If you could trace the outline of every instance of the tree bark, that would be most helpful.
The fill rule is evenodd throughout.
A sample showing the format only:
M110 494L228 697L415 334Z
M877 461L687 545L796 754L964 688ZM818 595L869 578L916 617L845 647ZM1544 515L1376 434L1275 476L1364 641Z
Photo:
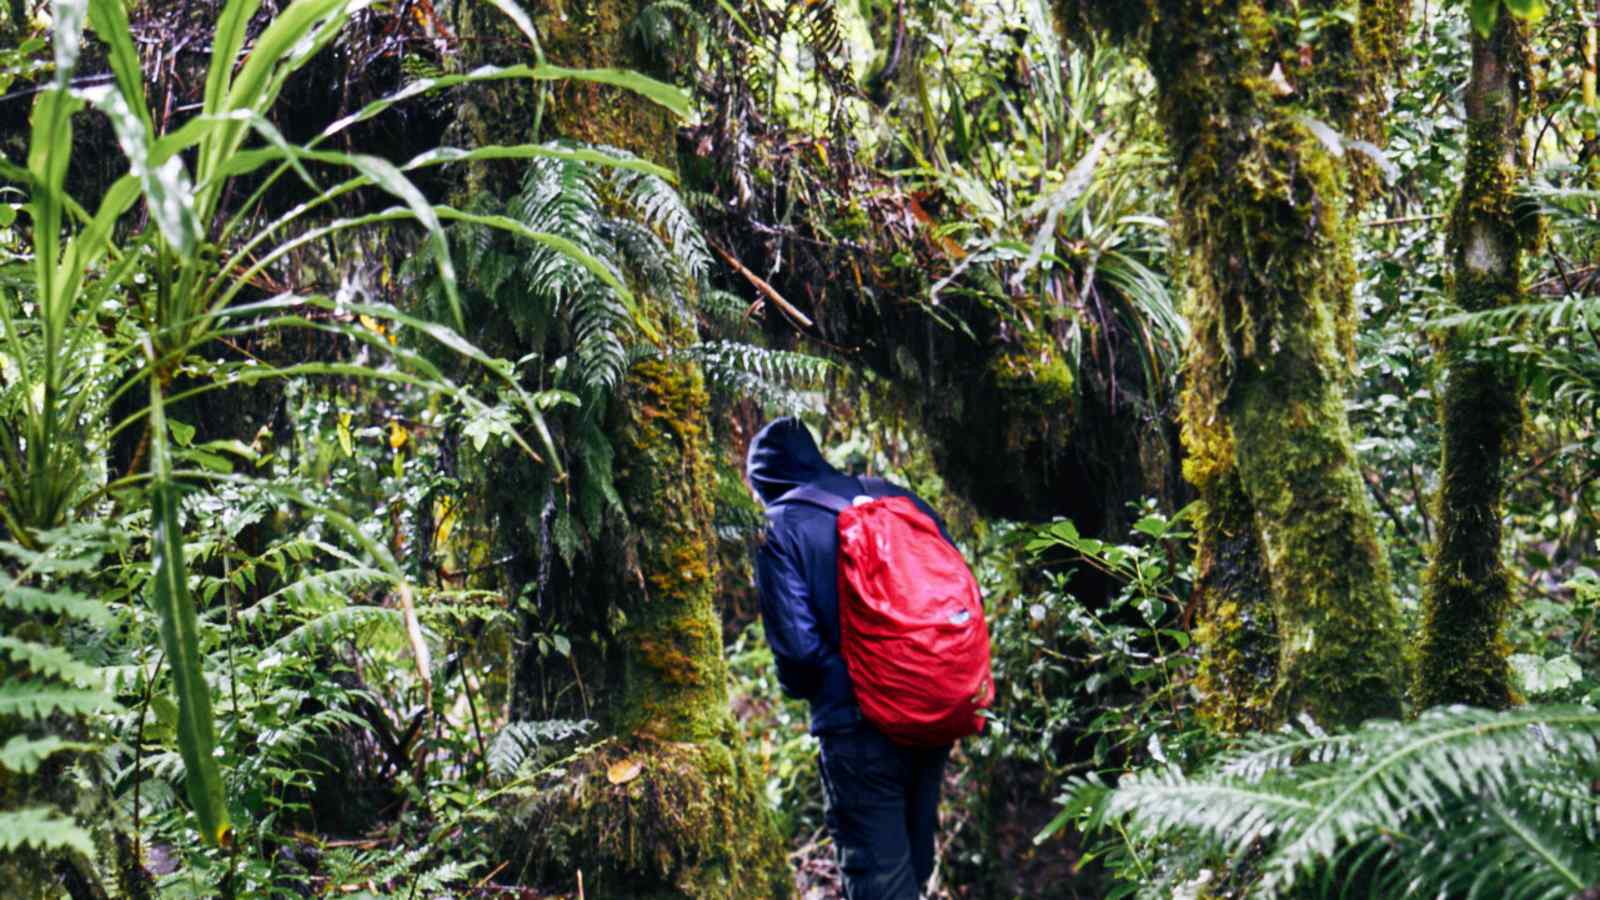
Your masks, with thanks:
M1061 0L1057 8L1070 32L1089 27L1141 46L1158 82L1162 119L1177 172L1181 271L1191 332L1182 416L1188 461L1184 470L1202 495L1200 588L1208 619L1205 685L1242 695L1213 699L1225 727L1246 727L1307 713L1330 725L1400 714L1404 678L1400 625L1387 568L1355 462L1345 404L1354 334L1350 207L1372 189L1368 167L1344 158L1339 133L1363 138L1378 130L1375 108L1404 12L1401 2L1363 3L1355 26L1332 16L1339 3L1302 3L1297 16L1276 16L1259 0L1223 3L1171 0L1119 3ZM1315 42L1305 43L1296 22L1319 12L1331 13ZM1275 620L1276 641L1262 626Z
M1471 359L1467 337L1453 333L1444 352L1448 373L1440 404L1443 442L1436 516L1439 525L1424 589L1424 619L1416 694L1421 704L1460 703L1501 709L1515 703L1503 633L1511 602L1509 575L1501 560L1502 522L1507 463L1524 419L1513 377L1493 360ZM1520 177L1527 51L1523 26L1504 10L1490 36L1472 35L1472 66L1465 96L1468 136L1464 178L1454 207L1449 236L1454 268L1454 300L1463 312L1479 312L1521 302L1521 256L1537 234L1517 222L1515 189Z
M713 445L704 380L699 366L672 353L697 340L694 321L670 310L668 300L639 291L641 312L663 336L662 347L641 350L607 407L603 428L615 456L614 481L625 515L609 515L559 580L565 610L586 610L581 628L595 631L594 663L603 671L602 684L592 685L593 714L610 740L602 747L564 766L566 774L506 823L507 841L522 859L522 874L537 881L568 880L580 870L586 890L596 896L727 898L788 896L793 887L779 837L762 796L756 762L747 755L730 708L715 595L717 578L713 522ZM588 81L556 82L538 135L529 134L539 105L513 82L476 95L468 126L504 140L556 136L617 147L674 169L676 124L665 110L629 92ZM646 4L643 0L567 0L531 8L547 62L563 66L648 69L648 62L629 37L629 28ZM528 497L525 520L538 521L544 497ZM538 653L530 634L522 656Z

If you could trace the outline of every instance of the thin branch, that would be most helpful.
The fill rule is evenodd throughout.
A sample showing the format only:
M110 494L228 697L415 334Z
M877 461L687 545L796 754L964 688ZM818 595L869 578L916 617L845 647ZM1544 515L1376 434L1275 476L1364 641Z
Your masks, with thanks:
M815 328L814 322L780 295L770 284L745 266L738 259L718 245L708 240L708 245L734 269L745 278L762 294L769 299L787 316L798 325L805 328Z

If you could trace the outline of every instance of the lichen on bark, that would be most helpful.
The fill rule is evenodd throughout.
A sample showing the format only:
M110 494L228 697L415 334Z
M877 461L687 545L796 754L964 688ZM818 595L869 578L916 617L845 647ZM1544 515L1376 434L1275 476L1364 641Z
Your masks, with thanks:
M1513 377L1492 359L1472 359L1468 337L1451 333L1444 352L1448 372L1440 403L1443 441L1436 508L1437 534L1424 584L1423 627L1415 692L1420 704L1459 703L1502 709L1516 702L1503 631L1512 601L1509 575L1501 559L1505 471L1524 417ZM1468 137L1465 171L1450 223L1449 242L1454 264L1454 301L1463 312L1479 312L1521 302L1521 255L1539 239L1537 221L1519 221L1515 192L1519 180L1528 52L1524 27L1511 15L1501 15L1489 38L1473 33L1471 69L1466 94Z

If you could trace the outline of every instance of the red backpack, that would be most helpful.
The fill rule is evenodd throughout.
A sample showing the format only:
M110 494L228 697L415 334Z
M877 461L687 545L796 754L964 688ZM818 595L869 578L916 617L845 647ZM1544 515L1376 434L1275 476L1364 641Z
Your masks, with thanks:
M907 496L883 496L889 484L875 479L861 479L868 496L857 496L854 503L809 485L794 488L781 499L806 502L838 513L839 555L840 645L863 715L894 743L919 747L939 747L983 730L980 711L992 702L994 690L990 664L990 644L978 585L959 552L945 540L936 523Z

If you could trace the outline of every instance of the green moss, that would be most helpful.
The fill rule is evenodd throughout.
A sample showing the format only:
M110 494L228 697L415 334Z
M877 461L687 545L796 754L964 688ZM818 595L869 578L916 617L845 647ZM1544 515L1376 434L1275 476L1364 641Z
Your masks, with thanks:
M1424 580L1423 629L1415 691L1419 704L1462 703L1502 709L1516 702L1503 631L1512 603L1510 579L1501 559L1505 469L1523 422L1523 411L1513 378L1492 362L1469 359L1463 338L1452 335L1444 352L1449 371L1440 404L1443 443L1435 517L1439 525L1430 566ZM1540 239L1540 226L1519 221L1516 198L1522 125L1519 85L1526 84L1527 46L1521 24L1505 15L1488 41L1474 35L1473 72L1467 93L1468 141L1465 171L1450 226L1455 302L1464 311L1482 311L1521 301L1521 256Z
M1201 444L1200 451L1185 461L1185 474L1198 489L1202 499L1196 520L1198 543L1194 602L1200 616L1193 635L1202 652L1197 684L1202 700L1202 715L1221 733L1240 733L1265 727L1273 721L1272 698L1278 671L1278 633L1272 593L1250 506L1233 469L1231 443L1206 448L1200 438L1190 437L1191 444Z
M792 878L760 791L760 780L751 761L727 749L740 743L730 726L715 742L687 743L640 738L609 743L543 778L536 792L508 809L502 833L505 855L521 868L521 880L541 885L575 887L579 871L588 896L648 898L782 898L792 894Z
M1360 175L1328 151L1306 123L1312 117L1348 133L1376 133L1377 77L1362 67L1392 52L1398 4L1375 4L1358 28L1332 18L1313 46L1303 46L1294 20L1259 2L1168 1L1145 4L1137 36L1160 86L1161 115L1178 170L1179 246L1190 330L1183 418L1187 474L1206 504L1201 520L1200 595L1205 605L1206 684L1214 720L1230 729L1307 712L1330 724L1399 714L1405 676L1398 613L1355 461L1343 400L1355 344L1349 203L1361 199ZM1332 1L1300 4L1301 17L1336 11ZM1077 3L1108 19L1110 3Z
M675 124L670 112L632 92L616 87L575 80L553 82L553 97L548 120L557 135L590 143L615 146L668 166L675 154ZM642 10L651 4L645 0L567 0L542 5L534 16L547 62L572 67L608 67L625 58L634 70L648 69L630 36L631 27Z
M616 732L627 733L640 728L677 740L703 740L720 732L727 715L726 676L715 604L716 571L711 528L713 475L705 423L708 399L700 372L690 364L658 358L636 363L626 379L619 430L623 451L616 484L630 515L632 528L615 557L635 574L623 577L626 593L621 605L627 620L619 637L624 659L623 696L611 719Z

